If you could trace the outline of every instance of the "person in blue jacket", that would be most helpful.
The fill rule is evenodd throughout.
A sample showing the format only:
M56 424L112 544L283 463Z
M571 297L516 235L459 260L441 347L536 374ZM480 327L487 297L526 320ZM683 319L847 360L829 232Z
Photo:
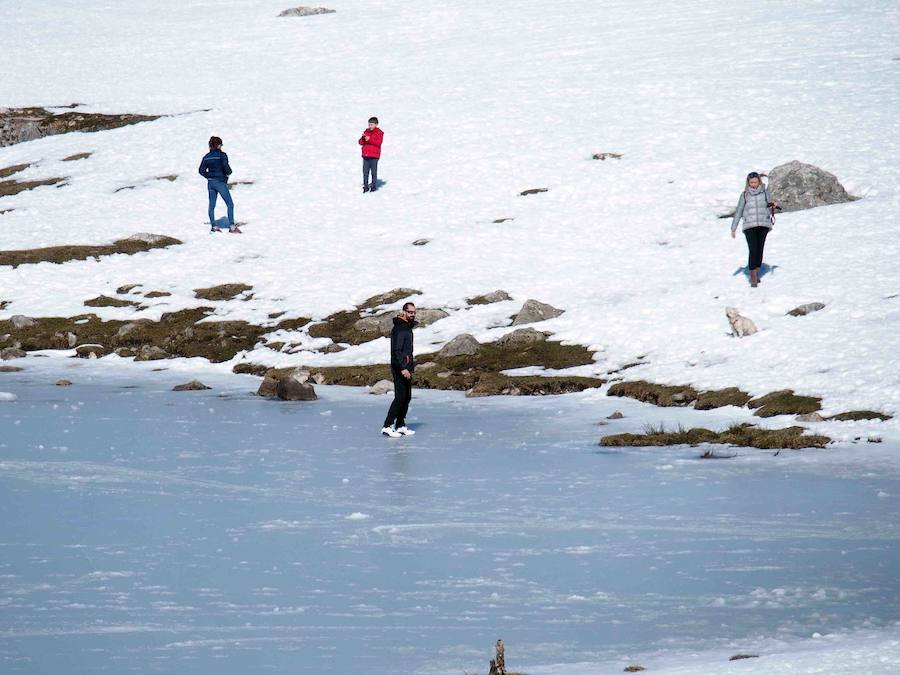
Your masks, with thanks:
M236 226L234 218L234 205L228 188L227 179L232 173L227 154L221 149L223 143L221 138L213 135L209 140L209 151L203 158L199 167L199 174L207 179L209 201L208 214L211 226L211 233L217 232L215 217L215 208L218 195L221 195L227 207L229 227L229 233L241 233L240 229Z

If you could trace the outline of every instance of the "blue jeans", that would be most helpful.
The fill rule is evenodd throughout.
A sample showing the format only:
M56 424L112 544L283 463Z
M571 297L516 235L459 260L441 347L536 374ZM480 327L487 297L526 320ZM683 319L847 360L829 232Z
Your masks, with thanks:
M371 174L371 188L374 190L377 186L377 172L378 158L363 158L363 183L364 187L369 187L369 174Z
M227 207L229 225L233 228L235 226L234 213L234 205L226 182L217 180L208 180L208 187L209 201L208 214L211 227L216 228L215 209L218 195L221 195Z

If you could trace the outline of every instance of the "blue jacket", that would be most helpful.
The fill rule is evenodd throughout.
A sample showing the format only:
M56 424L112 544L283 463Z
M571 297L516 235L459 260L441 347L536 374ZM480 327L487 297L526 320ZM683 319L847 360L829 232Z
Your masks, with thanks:
M204 156L199 167L199 171L200 175L210 180L226 181L228 176L232 173L231 167L229 166L227 154L219 149L211 151Z

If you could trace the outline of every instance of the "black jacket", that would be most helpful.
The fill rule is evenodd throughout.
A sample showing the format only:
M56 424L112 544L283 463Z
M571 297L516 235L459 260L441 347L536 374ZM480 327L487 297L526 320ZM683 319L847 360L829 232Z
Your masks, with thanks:
M210 180L226 181L228 176L232 173L231 167L229 166L227 154L219 149L211 151L204 156L199 167L199 174Z
M413 333L412 329L416 325L416 321L410 322L397 316L393 320L393 327L391 333L391 366L393 369L400 370L406 369L412 373L415 367L415 363L413 355Z

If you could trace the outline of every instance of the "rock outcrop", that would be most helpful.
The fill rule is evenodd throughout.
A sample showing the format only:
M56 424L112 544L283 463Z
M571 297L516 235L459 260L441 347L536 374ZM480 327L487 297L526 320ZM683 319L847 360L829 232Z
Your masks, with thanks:
M768 185L770 192L783 211L795 211L827 205L854 201L834 175L813 165L800 162L795 160L778 166L770 171Z
M528 299L524 304L513 320L512 325L520 325L542 321L560 316L565 312L550 305L533 299Z
M825 308L826 304L818 302L814 302L801 305L787 312L787 315L794 316L794 317L805 316L811 313L819 311Z
M460 334L445 344L439 352L439 356L446 358L449 357L464 355L473 355L477 353L481 347L477 339L470 334Z
M183 384L180 384L173 387L173 391L196 391L209 390L212 388L196 379Z
M86 113L74 111L57 114L43 108L0 108L0 148L52 135L76 131L81 132L92 132L120 127L147 121L157 120L159 116L123 114L108 114Z

